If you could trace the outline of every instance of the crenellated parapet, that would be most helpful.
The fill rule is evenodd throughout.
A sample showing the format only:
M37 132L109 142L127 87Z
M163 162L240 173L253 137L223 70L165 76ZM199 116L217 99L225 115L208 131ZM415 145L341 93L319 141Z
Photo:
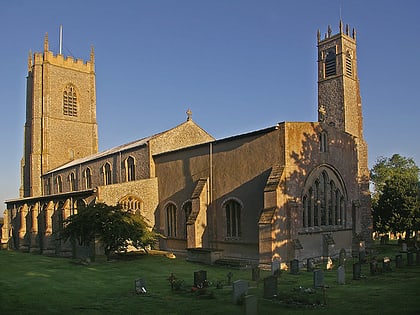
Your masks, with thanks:
M44 63L47 63L65 68L79 71L87 73L92 73L95 71L94 64L94 59L95 59L93 46L91 47L90 56L90 61L85 61L82 59L76 58L76 59L71 56L65 56L62 54L55 54L49 50L48 37L47 33L44 42L44 52L35 52L32 58L31 52L29 53L28 66L28 72L30 72L33 65L40 65Z

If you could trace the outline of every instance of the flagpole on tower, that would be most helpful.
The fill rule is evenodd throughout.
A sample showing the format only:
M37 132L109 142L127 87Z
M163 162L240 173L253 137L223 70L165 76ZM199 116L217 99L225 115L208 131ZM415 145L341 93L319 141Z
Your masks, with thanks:
M60 26L59 41L59 53L61 56L62 52L62 48L63 34L63 29L61 24Z

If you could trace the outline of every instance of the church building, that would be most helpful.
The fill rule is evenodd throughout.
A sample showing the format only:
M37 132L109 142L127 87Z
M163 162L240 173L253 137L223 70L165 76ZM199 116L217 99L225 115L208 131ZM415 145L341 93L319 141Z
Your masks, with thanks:
M283 262L335 256L344 248L348 254L362 243L370 244L372 227L367 156L367 145L363 136L363 119L357 67L356 33L340 22L339 32L333 35L330 27L323 38L318 30L318 122L282 122L267 128L222 139L215 139L193 121L191 112L187 111L187 119L174 128L98 153L96 110L95 64L93 47L88 62L50 52L46 35L43 52L29 55L28 64L25 139L21 171L20 198L6 201L2 239L9 247L25 251L70 256L75 248L60 239L59 231L63 221L83 206L100 202L112 205L120 204L123 209L144 215L154 229L163 235L158 244L160 249L186 255L191 260L207 260L212 263L218 259L242 260L263 265L279 260Z

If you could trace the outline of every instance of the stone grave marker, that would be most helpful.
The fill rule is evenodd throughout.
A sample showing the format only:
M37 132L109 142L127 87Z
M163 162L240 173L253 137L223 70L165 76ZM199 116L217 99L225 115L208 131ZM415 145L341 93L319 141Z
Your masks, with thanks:
M207 271L203 270L199 270L199 271L194 272L194 287L199 288L203 288L207 286Z
M410 266L414 265L414 253L410 251L408 251L407 254L407 265Z
M273 260L271 266L271 274L273 275L277 275L275 276L279 275L280 271L280 261L278 260Z
M401 243L401 252L406 253L407 251L407 243Z
M135 292L138 294L143 294L147 293L146 286L146 281L144 279L138 278L140 279L135 279L134 283L135 285Z
M370 262L370 273L372 276L375 275L379 274L378 264L376 260L374 260Z
M260 268L258 266L254 266L252 269L252 281L259 281L260 279Z
M313 282L314 288L319 288L324 287L324 275L322 270L320 269L315 269L313 272Z
M361 263L359 262L353 264L353 280L357 280L361 279Z
M396 257L396 262L395 260L396 266L396 268L399 268L403 266L403 263L402 254L397 254Z
M298 259L294 259L290 261L290 270L291 274L295 275L299 273L299 261Z
M313 272L315 268L315 262L313 258L308 258L307 261L307 272Z
M231 285L232 284L232 280L233 274L232 272L228 272L227 277L227 285Z
M339 266L343 266L345 265L346 257L346 250L343 248L342 248L339 253Z
M338 267L337 272L337 280L338 284L345 284L345 267L342 265Z
M278 295L278 280L276 276L269 276L265 278L264 279L264 284L263 297L269 299L270 299Z
M383 268L382 268L384 272L392 271L391 266L391 259L388 257L384 257L382 263Z
M248 289L248 282L244 280L237 280L233 282L233 304L240 304L241 301L242 303L242 299L247 295Z
M258 315L258 310L257 297L253 295L246 295L244 299L245 305L245 314L248 315Z

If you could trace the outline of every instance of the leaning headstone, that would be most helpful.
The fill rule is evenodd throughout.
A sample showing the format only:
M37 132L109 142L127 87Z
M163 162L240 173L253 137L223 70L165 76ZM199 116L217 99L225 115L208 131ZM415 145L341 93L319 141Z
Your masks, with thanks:
M198 288L202 288L206 286L207 286L207 272L204 270L200 270L195 272L194 273L194 287Z
M277 277L273 276L269 276L265 278L264 279L264 291L263 297L269 299L270 299L278 295L278 286Z
M143 279L139 279L141 278L134 280L135 288L135 292L138 294L143 294L147 293L146 286L146 281Z
M357 280L361 279L361 263L359 262L353 264L353 280Z
M259 281L260 279L260 268L257 266L256 266L252 268L252 281Z
M337 268L337 280L338 284L345 284L345 269L343 265L342 265Z
M313 272L315 268L315 262L313 258L308 258L307 261L307 272Z
M244 297L245 309L245 314L248 315L258 315L257 298L256 296L252 295L247 295Z
M343 266L345 265L346 255L346 251L343 247L340 251L339 256L339 266Z
M233 282L233 304L240 304L243 300L248 291L248 282L244 280L238 280Z
M290 270L291 274L294 274L295 275L299 273L299 260L295 259L291 261L290 262Z
M317 269L313 271L313 282L314 288L317 288L324 287L324 275L322 270L321 269Z
M407 265L410 266L414 265L414 253L409 251L408 253L407 251Z
M271 274L274 275L278 276L280 272L280 267L281 265L279 260L273 260L271 266Z
M403 266L403 263L402 254L397 254L396 257L396 262L395 260L396 266L396 268L399 268Z

